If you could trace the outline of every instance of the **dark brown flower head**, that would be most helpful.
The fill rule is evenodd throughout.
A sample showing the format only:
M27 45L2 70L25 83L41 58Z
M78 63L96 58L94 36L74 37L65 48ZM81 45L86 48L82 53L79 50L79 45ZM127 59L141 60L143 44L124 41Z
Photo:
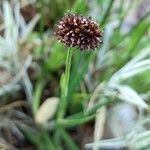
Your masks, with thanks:
M76 47L82 50L90 49L94 49L98 47L102 42L101 37L102 37L102 33L99 28L98 24L95 22L89 17L84 17L79 15L71 14L67 14L61 19L56 27L55 32L55 34L58 40L66 44L67 46L72 47Z

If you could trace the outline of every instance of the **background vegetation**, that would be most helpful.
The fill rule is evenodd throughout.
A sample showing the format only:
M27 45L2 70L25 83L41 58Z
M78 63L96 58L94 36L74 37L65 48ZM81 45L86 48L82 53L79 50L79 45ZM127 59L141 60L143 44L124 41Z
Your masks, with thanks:
M150 4L149 0L91 0L93 1L85 0L13 0L2 0L0 3L0 99L0 149L27 149L54 150L103 149L115 150L120 149L149 150L150 144L150 120L149 116L150 90L150 11ZM54 26L63 15L68 12L90 16L100 25L104 33L102 46L94 51L82 51L73 48L73 54L67 98L65 98L66 104L65 107L62 102L63 91L66 87L63 80L63 76L67 52L67 47L57 41L54 35Z

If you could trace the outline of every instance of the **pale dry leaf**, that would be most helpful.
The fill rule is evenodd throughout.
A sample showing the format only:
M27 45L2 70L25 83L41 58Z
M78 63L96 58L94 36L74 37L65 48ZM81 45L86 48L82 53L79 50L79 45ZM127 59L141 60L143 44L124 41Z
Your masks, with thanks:
M98 110L97 113L95 121L94 134L94 140L95 142L101 140L102 136L103 136L104 128L106 117L106 107L104 106Z
M148 108L148 106L145 102L136 91L128 86L124 85L119 85L115 87L118 89L119 93L118 97L123 100L130 103L135 105L141 108Z
M44 124L45 123L53 117L57 109L58 104L59 100L57 97L53 97L46 99L42 104L36 114L35 119L36 123L40 124Z

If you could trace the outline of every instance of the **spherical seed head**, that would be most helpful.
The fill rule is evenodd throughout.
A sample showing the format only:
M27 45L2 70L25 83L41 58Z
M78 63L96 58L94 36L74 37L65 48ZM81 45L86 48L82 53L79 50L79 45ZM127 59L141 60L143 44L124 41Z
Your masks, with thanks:
M98 24L91 19L90 17L86 17L79 15L71 14L67 14L61 19L57 25L55 30L55 34L58 40L66 45L70 47L76 47L80 49L80 50L93 49L97 48L102 42L102 38L101 40L102 35L102 31L100 31Z

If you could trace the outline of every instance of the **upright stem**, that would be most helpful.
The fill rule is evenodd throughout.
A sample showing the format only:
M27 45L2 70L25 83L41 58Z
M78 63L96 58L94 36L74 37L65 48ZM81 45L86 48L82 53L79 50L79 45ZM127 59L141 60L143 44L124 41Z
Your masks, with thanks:
M69 95L68 94L68 90L70 75L71 62L72 56L72 52L73 52L71 48L68 48L67 56L66 60L66 64L65 77L65 86L66 84L65 89L65 96Z
M67 103L68 90L70 75L71 61L73 52L72 48L68 48L66 62L66 67L65 72L62 77L61 80L61 96L58 112L58 119L60 119L64 117L67 106L68 101Z

